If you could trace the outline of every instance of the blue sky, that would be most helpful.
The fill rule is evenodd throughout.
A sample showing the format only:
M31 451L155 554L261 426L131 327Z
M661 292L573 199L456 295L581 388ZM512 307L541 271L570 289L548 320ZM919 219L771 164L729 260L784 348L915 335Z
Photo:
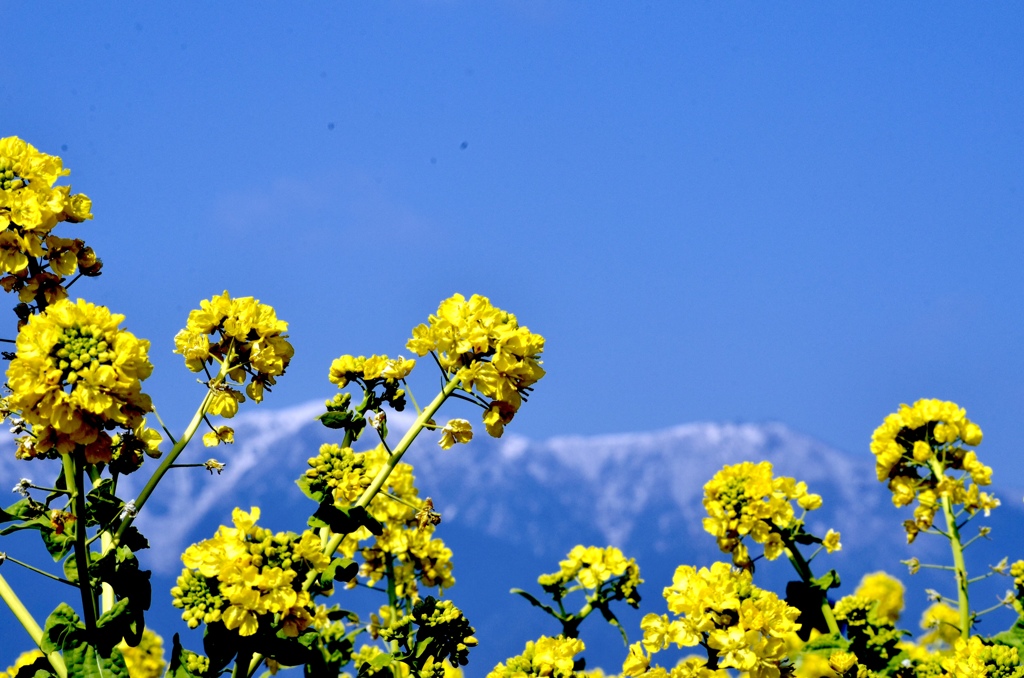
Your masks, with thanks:
M813 3L815 4L498 2L72 4L45 11L33 4L4 2L3 135L16 135L65 158L74 188L93 197L96 219L80 231L105 259L107 274L76 291L127 315L129 329L152 340L156 372L148 388L169 420L183 424L202 393L170 347L190 308L225 289L273 304L290 325L298 355L265 408L330 396L326 367L339 353L402 352L409 330L453 292L482 293L548 338L547 376L513 426L524 435L587 434L651 429L694 420L781 421L847 451L865 454L872 429L901 402L934 396L959 401L987 433L981 452L1003 479L1024 472L1022 400L1022 100L1024 9L1017 3Z
M97 248L108 268L73 291L127 315L128 329L151 340L156 371L147 388L171 425L181 428L203 393L171 349L190 308L225 289L273 304L289 326L298 355L262 409L329 397L328 364L341 353L402 353L410 330L454 292L485 294L548 339L545 377L510 429L532 438L651 430L691 421L778 421L850 453L866 455L871 432L897 404L928 396L958 401L987 433L979 452L1001 485L1024 487L1024 357L1024 234L1024 8L1018 3L638 3L522 1L61 4L59 8L0 0L6 66L0 72L0 136L16 135L66 160L73 188L92 196L96 218L75 232ZM423 400L435 379L430 372L412 383Z

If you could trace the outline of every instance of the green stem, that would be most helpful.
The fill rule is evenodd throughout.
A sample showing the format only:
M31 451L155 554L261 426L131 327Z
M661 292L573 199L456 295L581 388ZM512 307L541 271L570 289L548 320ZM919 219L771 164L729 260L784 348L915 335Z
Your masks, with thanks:
M387 591L391 616L391 621L395 620L399 613L395 579L394 558L393 554L386 552L384 553L385 563L385 572L387 580ZM391 655L396 655L400 650L397 639L392 639L388 644ZM400 678L399 665L393 662L391 668L391 672L394 678Z
M250 650L249 652L240 652L237 657L231 674L232 678L246 678L250 675L249 670L250 661L253 659L253 654Z
M947 529L945 535L950 543L954 563L953 567L956 581L960 632L961 638L965 639L969 637L972 624L969 604L968 589L968 577L963 553L964 547L962 543L952 503L948 496L941 496L940 501L946 521ZM936 481L945 478L945 468L941 462L933 457L929 462L929 466Z
M410 428L403 437L374 479L353 506L366 507L384 484L411 444L445 401L455 390L460 382L457 373L445 384L443 388L433 400L418 416ZM343 540L344 535L334 534L328 542L323 552L331 557ZM303 588L308 589L315 578L315 573L310 572Z
M968 580L962 545L958 528L955 521L949 497L943 496L941 501L947 524L947 530L953 556L959 613L960 635L966 640L969 636L972 623L969 604L968 589Z
M62 455L65 477L75 509L75 538L74 555L83 607L83 615L86 627L89 632L95 631L98 614L95 593L92 589L89 573L89 551L87 543L88 536L86 526L87 519L86 508L86 495L84 489L84 458L76 451L73 457L71 453Z
M19 560L6 554L0 554L4 557L0 558L0 563L9 561L24 568L54 580L77 588L77 585L66 579L57 576Z
M804 583L811 584L813 578L813 574L807 561L800 552L795 544L784 538L786 554ZM816 589L819 593L820 599L820 608L830 633L838 635L840 631L831 607L828 601L826 592Z
M136 514L140 511L158 484L190 441L202 422L212 397L212 387L207 392L188 426L148 481L135 502ZM118 545L124 534L131 525L135 516L126 515L113 538L113 546ZM222 380L224 371L222 368L222 374L218 376L217 380Z
M419 415L412 426L405 434L377 475L356 502L355 506L366 507L381 488L417 436L445 401L456 389L460 381L457 374L449 380L434 399Z
M110 584L103 582L101 585L100 599L101 605L100 609L102 614L108 612L114 606L114 593ZM102 528L99 534L101 542L101 556L107 554L111 549L113 545L113 539L108 529ZM94 465L89 465L88 468L89 475L93 486L97 484L101 478L101 471Z
M36 645L42 649L43 631L2 575L0 575L0 596L12 611L16 618L20 622ZM54 652L47 655L48 660L57 675L61 678L67 678L67 671L65 663L59 653Z

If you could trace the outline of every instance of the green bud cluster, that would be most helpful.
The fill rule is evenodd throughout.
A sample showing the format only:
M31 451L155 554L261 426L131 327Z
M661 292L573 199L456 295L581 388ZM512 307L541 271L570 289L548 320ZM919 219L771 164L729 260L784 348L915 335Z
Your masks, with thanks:
M182 664L190 674L197 676L205 676L209 670L210 664L209 659L192 651L187 650L183 650L182 655Z
M224 603L223 599L211 591L205 577L186 568L177 579L176 586L171 589L172 605L183 610L182 618L191 629L197 628L200 624L217 620Z
M54 354L57 359L58 365L62 371L62 378L65 383L74 384L79 378L77 371L95 362L102 364L110 364L111 356L109 344L101 336L97 336L92 328L66 328L54 347Z
M14 172L13 167L8 164L4 163L0 165L0 190L16 190L28 184L28 182Z
M305 476L310 482L310 489L316 492L322 492L326 494L331 490L343 484L345 478L352 470L362 469L363 461L352 449L334 444L323 444L317 456L309 458L307 462L311 468L305 472Z
M1018 648L1002 645L992 645L984 648L981 656L986 666L988 678L1024 678L1024 666L1020 664Z

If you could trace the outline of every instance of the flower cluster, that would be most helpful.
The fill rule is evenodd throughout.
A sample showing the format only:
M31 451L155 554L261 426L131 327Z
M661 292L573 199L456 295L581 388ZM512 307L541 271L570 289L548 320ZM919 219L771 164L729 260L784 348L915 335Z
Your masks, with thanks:
M329 380L340 388L344 388L349 383L357 380L368 382L380 380L388 383L392 383L403 380L409 375L416 364L416 360L407 360L402 356L392 359L385 355L372 355L368 358L361 356L343 355L333 361L329 371Z
M613 592L619 594L635 608L639 602L637 588L643 581L640 577L639 568L634 558L626 559L620 549L610 546L605 548L577 545L570 552L565 560L560 561L560 572L542 575L538 579L538 583L548 590L564 587L572 582L576 582L584 589L594 591L611 581Z
M435 519L423 519L429 512L428 500L420 499L410 464L398 463L380 491L367 507L370 516L382 524L382 534L375 536L364 526L345 536L338 550L344 557L353 558L358 552L363 558L360 574L370 586L387 575L387 558L392 558L397 595L417 599L419 583L444 590L453 586L451 551L440 539L433 539ZM358 499L387 461L389 455L383 445L362 453L333 444L321 445L318 455L307 460L310 467L300 481L310 496L331 496L339 508L349 507Z
M973 678L977 677L1000 678L1024 678L1024 667L1020 664L1018 648L1004 645L988 645L979 637L973 636L967 639L958 639L955 644L952 655L941 660L941 665L947 675L953 678Z
M998 499L978 489L991 483L991 468L980 462L975 452L966 450L963 446L976 446L982 442L982 430L967 418L965 410L954 403L932 399L922 399L909 406L901 405L898 411L888 415L872 436L871 449L876 458L877 479L887 483L895 506L906 506L917 500L913 519L904 522L909 541L913 541L919 532L930 528L942 500L946 499L953 505L961 505L971 516L980 510L986 513L999 505ZM947 472L962 472L960 477L948 476ZM965 481L967 476L973 481L969 487Z
M676 569L672 585L664 590L668 608L677 618L671 619L666 615L648 614L642 619L643 642L634 644L623 668L624 675L638 676L649 672L650 656L674 644L679 647L704 646L709 652L708 668L732 668L748 672L751 678L777 678L786 659L786 638L801 627L795 620L800 613L773 593L754 586L750 571L733 569L728 563L716 562L709 568L698 569L684 565Z
M703 504L709 516L703 520L704 529L716 537L720 550L731 554L735 565L745 568L751 567L751 559L743 539L749 535L754 542L764 545L765 556L769 561L778 558L786 547L786 535L793 537L802 530L803 519L796 516L793 501L804 511L815 510L823 503L819 495L808 493L806 483L784 476L774 477L771 463L766 461L755 464L748 462L723 467L704 487L705 496ZM839 533L831 530L824 539L811 539L823 544L830 553L840 549Z
M415 327L406 348L418 355L434 354L443 370L453 378L458 379L462 388L468 392L477 391L484 399L485 413L483 419L488 433L495 437L501 437L505 425L511 421L531 387L545 375L539 357L544 347L544 338L520 326L515 316L492 305L486 297L474 295L468 300L459 293L440 304L436 315L430 315L428 323Z
M834 605L834 614L837 622L845 623L850 651L857 659L859 664L873 671L880 671L902 652L901 641L906 632L896 628L890 616L880 613L884 602L868 597L870 588L862 585L853 595L843 597ZM837 671L841 676L852 667L848 667L843 671ZM891 613L891 609L883 611Z
M128 670L128 675L132 678L162 678L166 664L164 657L163 644L161 637L147 627L143 632L141 640L137 646L132 647L123 641L117 646L122 653Z
M80 240L50 235L55 226L62 221L79 222L92 218L90 199L82 194L71 194L69 186L54 186L56 181L70 172L63 168L61 158L43 153L17 137L0 138L0 271L9 274L0 279L0 286L9 291L17 291L23 303L41 299L40 307L66 297L65 278L80 268L83 275L99 275L101 265L94 252Z
M142 451L156 456L161 435L145 426L144 414L152 410L151 400L141 389L141 382L153 372L148 357L149 342L138 338L118 326L125 317L84 301L61 300L31 318L18 335L16 356L7 370L8 384L12 392L6 403L8 410L18 413L32 428L18 439L18 456L22 458L51 457L69 453L79 445L84 446L86 458L90 463L118 463L120 472L130 472L142 462Z
M287 322L277 319L274 309L251 297L231 298L226 290L222 295L201 302L201 308L190 312L185 328L175 336L175 351L185 358L186 366L193 372L205 371L208 365L219 364L219 372L224 372L238 384L250 378L245 392L256 402L262 401L264 391L276 383L276 378L284 373L294 353L293 347L286 339ZM240 393L208 373L212 393L209 413L230 418L236 414L239 403L246 398Z
M541 636L537 641L528 641L522 654L507 659L505 663L499 663L492 671L487 674L487 678L529 678L536 677L571 678L577 675L574 671L575 661L573 657L585 649L583 641L575 638Z
M299 535L292 533L275 533L255 525L261 512L254 506L249 513L236 508L232 514L234 528L222 526L213 538L188 547L182 557L186 567L172 591L174 606L184 609L182 617L192 629L203 623L222 622L227 629L236 630L240 636L252 636L260 629L271 629L276 618L285 634L294 637L315 622L318 626L328 621L320 618L322 610L312 603L310 594L301 587L308 572L323 573L330 561L321 551L321 541L311 530Z
M853 595L877 602L873 612L878 619L887 623L894 623L898 621L904 608L904 598L905 588L900 580L884 572L880 571L864 575Z

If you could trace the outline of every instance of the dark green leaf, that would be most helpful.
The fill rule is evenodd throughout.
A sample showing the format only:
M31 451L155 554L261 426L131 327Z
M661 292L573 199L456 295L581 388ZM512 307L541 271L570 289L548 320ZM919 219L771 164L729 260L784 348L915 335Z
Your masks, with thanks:
M510 593L522 596L530 602L534 606L539 607L558 619L562 619L561 615L552 608L552 607L541 602L531 594L524 590L516 588L512 588Z
M168 668L165 678L200 678L187 669L185 665L185 654L186 650L181 646L179 634L175 633L172 642L172 646Z
M330 411L324 413L317 417L325 427L332 429L339 429L346 428L352 417L351 411Z
M321 576L321 581L325 586L332 581L349 582L358 574L359 566L355 561L345 558L334 558Z
M86 506L87 526L95 525L106 526L114 521L123 509L124 503L114 493L114 488L112 480L108 478L104 478L96 483L86 498Z
M237 645L238 635L230 631L221 622L214 622L206 625L204 636L204 651L210 662L210 675L217 675L233 660L238 650Z
M53 670L46 657L38 657L35 661L20 668L17 673L13 674L12 678L56 678L57 674Z

